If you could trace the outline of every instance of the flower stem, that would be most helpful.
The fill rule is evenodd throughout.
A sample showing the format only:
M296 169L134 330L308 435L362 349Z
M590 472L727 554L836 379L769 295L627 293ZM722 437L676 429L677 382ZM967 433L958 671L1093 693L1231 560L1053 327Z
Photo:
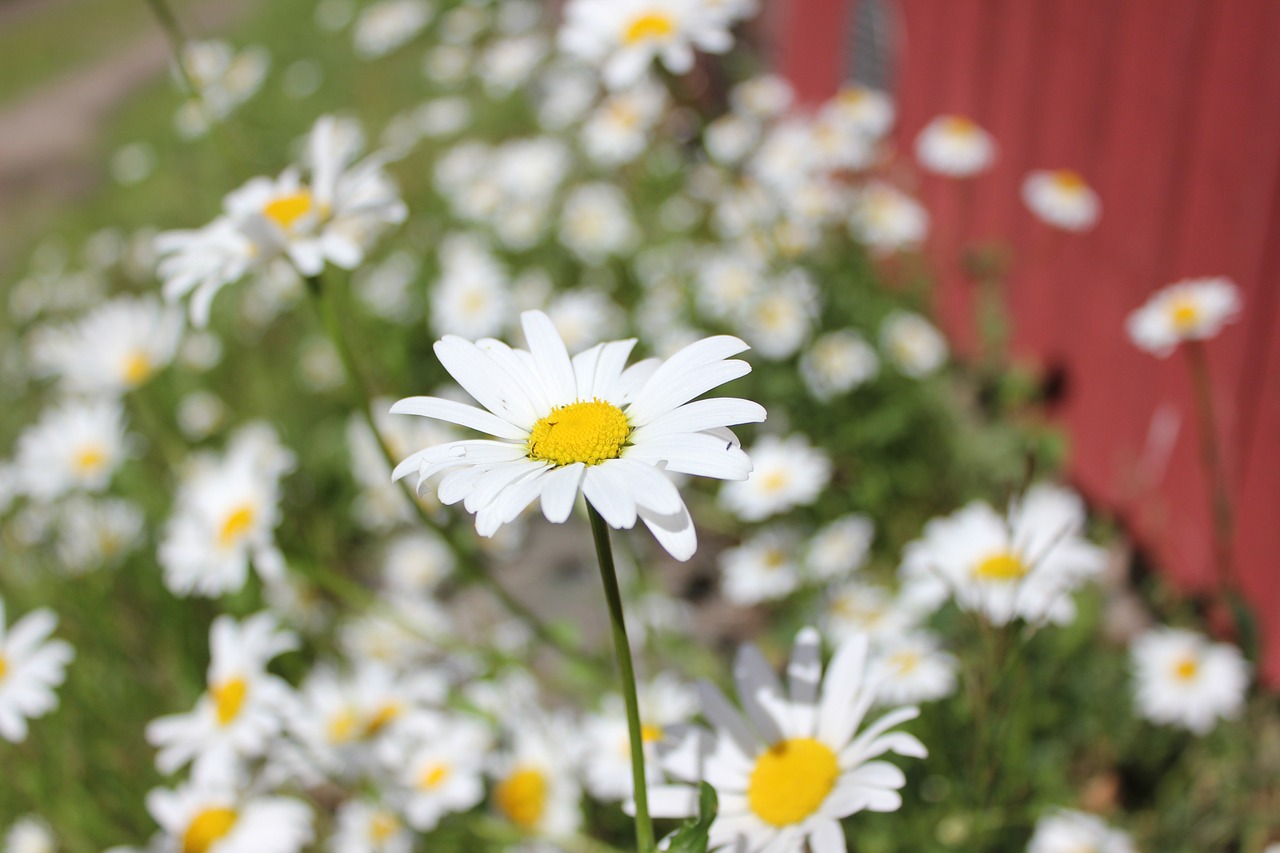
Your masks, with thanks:
M423 524L437 532L456 557L460 573L469 581L481 583L496 597L508 611L526 622L538 638L570 659L582 660L601 667L604 663L597 657L579 649L574 643L548 625L500 584L479 563L478 551L469 538L455 535L434 520L420 503L412 487L402 482L410 504L415 508ZM344 366L352 398L351 405L360 412L391 469L398 463L394 453L378 429L369 406L374 396L371 384L357 362L344 333L332 295L325 292L321 278L318 274L306 278L307 289L319 313L327 335L335 347Z
M600 514L588 502L588 510L609 613L615 650L626 708L636 812L636 839L639 853L649 853L655 849L653 830L648 808L642 730L640 721L635 678L620 592L609 539L608 527Z

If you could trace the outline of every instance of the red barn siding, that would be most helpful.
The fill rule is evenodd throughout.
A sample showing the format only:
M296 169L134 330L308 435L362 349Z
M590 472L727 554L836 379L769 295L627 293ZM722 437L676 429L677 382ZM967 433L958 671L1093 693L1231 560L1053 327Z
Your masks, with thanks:
M1242 319L1208 347L1231 492L1238 508L1237 552L1247 590L1263 622L1267 680L1280 685L1280 357L1280 4L1269 1L1115 0L1098 4L1061 0L899 0L895 96L899 104L898 156L910 160L914 136L934 115L951 112L969 115L994 134L1001 149L996 168L968 184L925 176L917 187L936 222L928 250L939 273L938 313L961 351L974 347L973 284L961 275L954 259L961 245L1009 245L1016 251L1004 294L1014 324L1013 349L1019 358L1066 369L1069 384L1059 417L1072 436L1071 477L1090 499L1120 516L1168 574L1186 589L1205 590L1216 584L1209 520L1184 354L1161 361L1135 349L1124 334L1124 319L1155 290L1183 276L1228 275L1242 287L1245 309ZM795 0L783 20L781 63L805 102L818 102L835 91L844 62L820 13L847 18L852 2ZM1100 226L1086 235L1053 236L1022 207L1020 181L1033 168L1071 168L1081 172L1103 197ZM1178 425L1168 454L1160 453L1161 423Z

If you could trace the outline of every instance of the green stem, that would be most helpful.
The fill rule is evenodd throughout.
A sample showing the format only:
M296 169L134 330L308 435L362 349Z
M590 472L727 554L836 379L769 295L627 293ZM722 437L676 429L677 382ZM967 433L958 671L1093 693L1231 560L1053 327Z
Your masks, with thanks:
M609 612L614 646L621 678L627 719L636 811L636 839L639 853L649 853L655 849L653 829L648 808L642 731L639 713L635 678L620 592L606 523L597 510L588 503L588 510L604 589Z
M419 502L412 486L402 481L408 499L424 525L438 533L457 558L458 570L465 580L482 584L496 597L508 611L526 622L537 637L569 658L583 660L595 666L604 666L600 659L579 649L570 641L545 623L525 605L514 597L479 564L478 550L468 537L457 535L438 524ZM379 430L368 403L374 396L371 385L354 357L331 298L326 298L320 275L307 277L307 290L316 305L326 332L336 349L345 369L352 398L350 405L360 412L390 468L398 464L394 453Z
M192 96L202 98L203 94L189 74L184 61L184 51L187 41L186 37L175 15L164 0L146 0L167 38L180 76Z

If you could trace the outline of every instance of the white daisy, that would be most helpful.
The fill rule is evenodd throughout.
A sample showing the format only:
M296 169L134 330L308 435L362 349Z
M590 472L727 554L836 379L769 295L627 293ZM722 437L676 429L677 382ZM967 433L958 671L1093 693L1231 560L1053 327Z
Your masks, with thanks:
M865 137L872 139L879 139L885 136L892 127L895 116L895 109L891 98L885 93L857 84L849 84L842 87L823 109L824 114L850 125Z
M148 810L160 826L164 837L162 850L185 853L299 853L313 838L311 811L305 803L291 798L251 794L239 780L198 776L174 790L156 788L148 793L146 800Z
M353 38L356 55L363 59L373 59L387 54L410 41L430 22L433 12L432 6L423 0L381 0L364 8L356 20L353 30Z
M874 535L874 524L869 517L858 514L851 514L830 521L809 540L804 559L805 568L809 576L818 580L829 580L855 572L866 561Z
M625 327L625 313L610 296L599 290L583 288L578 290L562 291L555 296L547 307L546 312L564 342L567 349L580 350L620 334Z
M1249 667L1239 649L1227 643L1213 643L1200 634L1181 629L1157 627L1135 638L1130 649L1136 679L1135 692L1136 712L1142 717L1157 723L1185 728L1198 735L1208 734L1220 719L1237 719L1242 712L1249 681Z
M387 764L395 769L400 786L393 795L409 823L419 832L427 832L435 828L443 817L451 813L468 811L484 799L484 770L493 746L493 737L487 726L471 718L455 715L438 715L429 719L429 725L417 724L410 732L412 746L395 745L395 750L383 750Z
M831 589L828 593L823 613L822 626L824 634L839 644L854 636L865 635L875 644L887 643L915 627L920 621L922 608L915 607L913 602L904 600L882 585L860 581L850 581Z
M1100 214L1100 202L1097 194L1078 173L1070 170L1039 170L1028 173L1022 184L1022 198L1032 213L1047 224L1067 231L1080 232L1090 230L1096 223Z
M763 120L777 117L788 110L794 99L794 91L786 79L778 75L768 74L751 78L735 86L730 93L730 103L735 112Z
M100 394L118 394L142 385L173 360L182 332L184 319L175 308L163 306L155 297L119 297L96 308L76 323L65 327L46 329L33 343L33 359L44 372L59 376L67 390L79 393Z
M1126 832L1111 828L1099 817L1086 813L1064 809L1055 809L1038 820L1033 835L1028 844L1027 853L1111 853L1136 853L1136 848Z
M914 631L909 633L896 633L886 638L874 657L872 669L877 675L879 684L878 704L891 705L912 704L942 699L955 693L958 662L954 656L942 650L939 637L924 631Z
M1157 292L1140 308L1130 313L1126 321L1126 329L1135 346L1160 357L1167 357L1180 342L1191 340L1204 340L1216 336L1225 324L1236 320L1242 306L1237 286L1226 277L1183 279Z
M905 546L900 571L906 597L924 608L935 608L951 595L962 608L982 613L993 624L1002 625L1016 619L1067 624L1075 618L1075 605L1070 593L1104 569L1106 552L1082 537L1086 511L1080 497L1067 489L1040 483L1012 501L1004 516L982 501L975 501L950 516L934 519L926 524L923 537Z
M823 679L819 633L807 628L799 633L787 670L786 690L758 649L747 645L740 652L734 670L743 711L736 710L718 689L704 682L701 695L704 715L716 727L713 737L690 738L686 748L668 758L665 768L676 778L696 783L705 779L718 793L719 810L710 831L710 850L730 849L742 853L798 853L807 846L814 853L843 853L847 848L840 821L861 810L891 812L900 808L905 776L897 766L878 759L888 753L923 758L927 751L915 736L890 729L918 715L914 706L895 709L858 731L877 694L877 685L868 676L868 647L865 638L856 638L838 647ZM651 813L664 817L685 817L696 811L696 789L682 785L657 786L650 795Z
M650 131L666 106L667 98L665 90L655 84L646 83L612 95L605 99L588 119L582 129L582 144L585 152L598 166L615 167L632 161L644 151L648 143Z
M773 360L787 359L798 350L809 336L821 306L817 288L807 274L800 270L792 270L770 281L757 298L738 308L735 326L743 338L763 357Z
M439 473L439 500L475 512L478 533L489 537L537 498L547 519L558 524L569 516L579 490L613 528L629 528L642 519L658 540L676 559L687 560L696 550L696 532L684 503L666 472L730 479L748 476L752 464L727 426L764 420L765 410L754 402L733 398L715 398L693 402L694 397L750 371L746 362L724 359L747 349L739 339L720 335L690 345L663 362L653 358L623 369L634 339L600 344L570 358L551 321L541 312L525 312L521 317L530 351L513 349L493 339L474 343L448 335L434 346L444 368L488 411L433 397L410 398L397 402L391 411L445 420L492 435L493 439L460 441L420 450L396 465L395 480L416 473L420 492Z
M832 465L826 454L810 445L806 437L796 434L783 439L773 436L762 437L749 452L754 468L747 478L727 484L720 492L719 500L732 514L745 521L760 521L773 515L787 512L795 507L813 503L830 480Z
M156 270L164 285L164 297L171 300L190 294L189 313L194 326L203 327L208 324L213 299L223 286L243 278L258 261L258 251L251 239L231 220L221 217L200 229L166 231L154 237L154 251L160 258Z
M879 359L873 347L857 332L851 329L827 333L816 339L801 357L799 364L800 375L811 394L820 401L828 401L853 389L875 377L879 371Z
M721 587L725 598L732 603L745 606L783 598L797 589L801 582L801 569L799 557L799 537L792 529L780 527L772 527L759 531L737 547L726 549L717 558L722 573Z
M55 838L49 825L42 819L31 814L15 821L6 833L0 846L1 853L56 853L57 846Z
M37 502L49 502L73 491L101 492L107 487L113 474L126 455L126 440L123 411L118 402L103 400L66 400L45 410L38 421L24 430L16 441L15 472L22 492Z
M880 343L890 361L905 375L915 378L921 378L938 370L946 361L949 350L945 339L937 329L920 315L905 311L895 311L885 318L880 328Z
M638 230L625 194L615 185L603 183L594 183L576 187L564 200L560 221L559 238L562 244L587 264L599 265L611 255L621 254L632 248L638 239Z
M550 50L547 41L541 34L526 34L515 37L499 40L490 45L479 58L477 74L484 86L487 96L496 99L505 98L534 76Z
M672 74L683 75L693 68L695 47L709 53L725 53L734 42L728 28L733 22L714 11L706 0L570 0L564 11L564 21L559 36L559 45L564 52L602 67L602 78L609 88L620 89L637 83L656 57Z
M566 717L546 715L531 708L505 708L511 727L511 745L506 751L493 757L491 802L497 813L526 832L552 838L572 835L582 824L581 791L575 776L578 755L571 747L576 741L576 725Z
M958 178L973 176L989 168L994 161L996 154L995 142L989 133L968 118L956 115L944 115L934 119L920 131L916 139L915 152L920 164L930 171Z
M59 702L53 689L63 683L66 667L74 657L74 650L67 642L49 638L57 624L57 617L49 610L44 608L33 611L6 628L4 600L0 597L0 737L15 743L24 740L28 731L27 720L43 716L56 708Z
M382 560L381 574L385 587L395 595L418 596L430 595L435 588L453 572L456 561L454 553L438 532L425 528L401 534L387 543Z
M338 807L336 818L336 830L327 843L331 853L411 853L414 845L414 837L395 812L374 802L363 800L351 800Z
M442 241L440 248L441 275L431 289L430 325L440 334L450 333L470 337L482 337L497 334L506 326L510 318L511 295L507 273L481 240L471 235L451 235Z
M83 496L74 496L61 502L55 551L62 570L73 575L82 574L102 567L116 565L137 546L143 530L144 518L141 510L135 505L123 499L111 498L93 500Z
M927 235L929 223L928 213L920 203L891 185L880 181L873 180L868 182L856 193L848 222L850 233L868 246L873 253L880 255L918 247Z
M583 775L588 792L597 799L608 802L620 801L633 796L633 782L630 758L630 739L622 698L614 693L604 697L600 712L588 716L581 731L588 744L583 756ZM665 674L637 687L647 784L651 786L663 781L658 757L673 745L668 729L689 720L697 713L697 695L692 688L670 675Z

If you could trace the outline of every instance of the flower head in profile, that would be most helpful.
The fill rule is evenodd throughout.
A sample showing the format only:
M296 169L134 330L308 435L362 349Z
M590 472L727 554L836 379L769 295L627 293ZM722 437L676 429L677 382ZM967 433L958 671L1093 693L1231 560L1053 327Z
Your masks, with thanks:
M931 121L917 136L915 146L916 156L922 166L928 171L957 178L972 177L990 168L996 157L996 145L991 135L969 118L958 115L942 115Z
M757 402L734 398L694 399L707 391L750 372L749 364L729 357L748 349L740 339L720 335L694 342L665 360L649 359L625 366L635 339L601 343L571 357L549 318L540 311L527 311L521 316L529 350L516 349L491 338L473 342L447 334L434 348L444 367L484 409L434 397L411 397L395 403L391 412L435 418L485 433L492 438L454 441L414 452L396 466L394 480L416 473L420 493L439 474L438 496L445 505L460 503L476 516L477 531L488 538L537 499L547 520L560 524L568 518L579 492L615 529L630 528L641 519L668 552L685 561L696 551L696 534L691 517L668 472L742 481L751 473L751 463L728 426L764 420L765 411Z
M65 679L65 668L74 656L74 650L67 642L49 638L57 624L57 617L46 608L33 611L6 628L4 599L0 598L0 737L12 742L20 742L25 739L28 729L27 720L45 715L57 707L58 701L54 690Z
M1157 292L1141 307L1127 316L1126 327L1130 338L1136 346L1161 358L1168 356L1178 344L1184 341L1203 340L1216 336L1225 324L1236 319L1242 306L1236 284L1224 277L1181 280Z
M1022 183L1022 198L1034 215L1047 224L1066 231L1081 232L1091 229L1096 223L1100 215L1100 202L1097 194L1078 173L1072 170L1038 170L1030 172Z
M716 789L721 808L710 830L710 850L754 851L842 853L847 849L839 821L859 811L895 812L901 805L900 790L907 780L900 768L880 758L888 753L921 758L928 753L917 737L892 729L918 715L915 707L900 707L885 714L863 729L863 721L880 694L869 666L867 638L854 638L839 646L823 678L820 637L811 627L799 633L786 673L786 688L757 649L748 645L740 651L734 670L742 711L737 710L716 687L702 683L702 714L715 726L713 733L694 728L681 746L667 757L663 767L675 778L690 784L704 779ZM696 811L696 789L687 783L653 787L649 796L653 815L680 818Z
M1100 817L1082 812L1065 809L1055 809L1039 819L1027 848L1027 853L1079 853L1086 850L1095 853L1135 853L1136 849L1130 837L1125 832L1111 828Z
M1233 719L1239 716L1243 708L1249 681L1248 665L1239 649L1227 643L1213 643L1202 635L1187 630L1163 627L1150 630L1136 638L1131 647L1131 657L1136 679L1135 700L1138 715L1155 723L1179 726L1202 736L1210 732L1220 719Z

